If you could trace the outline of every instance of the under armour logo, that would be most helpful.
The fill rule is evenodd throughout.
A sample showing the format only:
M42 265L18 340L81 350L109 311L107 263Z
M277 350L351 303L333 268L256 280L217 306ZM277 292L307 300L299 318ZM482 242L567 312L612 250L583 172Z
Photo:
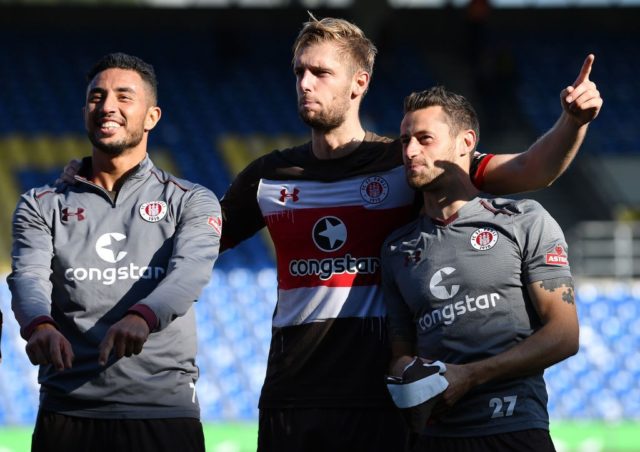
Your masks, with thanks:
M85 209L80 207L78 209L74 211L71 209L67 208L63 208L61 212L62 214L62 221L68 221L70 217L74 217L79 221L81 221L85 219L84 213Z
M293 202L297 202L299 200L298 193L299 195L299 190L298 188L294 188L292 193L288 193L286 189L283 188L280 192L281 197L280 195L279 201L284 203L287 198L291 198Z
M421 259L421 250L418 249L405 255L405 259L404 264L405 267L409 266L410 263L415 264L417 264Z

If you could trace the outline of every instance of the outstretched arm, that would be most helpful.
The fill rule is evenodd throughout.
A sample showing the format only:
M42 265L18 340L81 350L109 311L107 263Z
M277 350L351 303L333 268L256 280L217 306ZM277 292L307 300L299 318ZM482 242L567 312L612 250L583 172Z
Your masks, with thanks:
M560 92L560 99L563 110L555 125L532 145L526 152L515 154L497 154L489 161L484 171L482 190L497 195L537 190L551 185L569 166L575 157L584 139L589 123L596 118L602 106L603 102L595 83L589 79L595 56L591 53L586 58L575 82Z
M579 330L572 277L565 277L532 283L528 287L529 294L543 325L538 331L509 350L484 360L462 365L447 364L446 378L450 384L443 396L446 405L451 406L475 386L491 381L512 378L536 373L578 352L578 334Z

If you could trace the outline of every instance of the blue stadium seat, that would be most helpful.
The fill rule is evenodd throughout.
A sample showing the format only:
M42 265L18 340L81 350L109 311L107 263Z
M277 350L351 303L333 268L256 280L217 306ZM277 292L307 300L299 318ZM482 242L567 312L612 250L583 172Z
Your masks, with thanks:
M636 133L640 108L640 92L630 88L634 84L640 64L637 58L630 58L629 55L637 55L640 33L622 33L615 35L594 32L587 37L569 36L552 33L537 34L533 38L519 31L511 36L519 76L518 99L525 114L536 131L541 134L552 125L559 111L559 101L548 93L558 92L569 82L573 81L584 57L591 52L597 56L592 78L597 82L606 104L598 119L591 127L581 152L589 152L597 154L640 154L640 149L637 144ZM540 76L540 65L554 70L544 70L544 76Z

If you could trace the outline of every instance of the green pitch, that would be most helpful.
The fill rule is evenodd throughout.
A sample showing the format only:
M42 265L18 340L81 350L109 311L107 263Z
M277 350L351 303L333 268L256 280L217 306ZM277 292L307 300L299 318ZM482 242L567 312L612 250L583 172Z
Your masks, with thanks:
M629 422L610 424L599 422L566 422L554 421L551 431L558 452L640 452L640 423ZM256 446L257 426L252 423L225 423L223 424L205 424L205 431L206 448L208 452L255 452ZM0 431L0 452L28 452L30 448L31 427L2 427Z

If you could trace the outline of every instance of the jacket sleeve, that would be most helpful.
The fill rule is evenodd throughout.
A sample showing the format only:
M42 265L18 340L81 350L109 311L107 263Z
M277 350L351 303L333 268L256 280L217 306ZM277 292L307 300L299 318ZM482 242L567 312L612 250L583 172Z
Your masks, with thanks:
M12 271L7 279L12 296L12 309L19 324L22 337L28 340L31 333L36 326L42 323L55 323L51 316L51 301L52 285L50 279L52 268L53 248L52 231L43 217L33 190L21 197L14 213L12 226L13 234L12 261Z
M483 189L486 168L489 162L494 156L494 154L490 154L480 153L476 151L473 156L470 169L470 177L475 187L481 190Z
M234 247L243 241L249 238L265 226L264 220L257 199L257 191L263 172L265 156L252 162L241 172L237 176L221 199L225 232L222 239L221 252Z
M520 243L523 262L523 277L528 285L534 282L560 278L571 277L568 255L568 246L562 230L556 221L538 202L531 200L520 200L517 207L524 213L514 217L514 228Z
M163 330L176 318L185 314L192 305L210 279L214 263L218 256L222 227L222 222L220 205L214 194L204 187L196 185L186 201L183 209L179 216L178 224L174 237L173 253L168 263L166 276L150 294L132 307L132 311L141 313L148 322L148 316L144 315L146 308L151 309L157 320L155 327L150 326L153 331Z

